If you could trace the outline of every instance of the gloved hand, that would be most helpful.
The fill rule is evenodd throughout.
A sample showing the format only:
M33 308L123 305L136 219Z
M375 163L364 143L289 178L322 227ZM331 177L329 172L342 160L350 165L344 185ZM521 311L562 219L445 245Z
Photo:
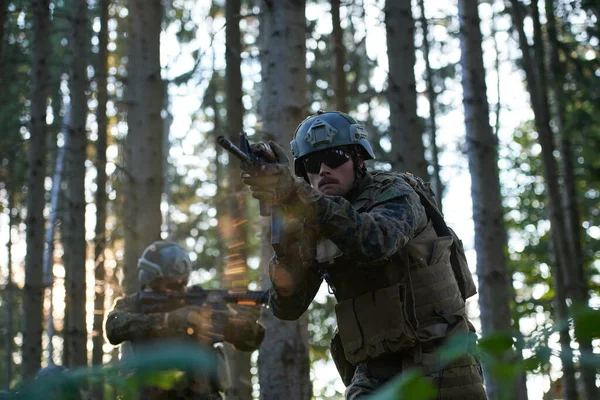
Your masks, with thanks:
M165 313L164 325L168 330L177 331L182 331L193 334L196 332L205 332L207 324L210 324L210 314L206 307L196 306L187 306ZM190 327L194 331L187 332Z
M228 342L234 345L237 350L244 351L252 351L258 348L264 339L265 329L258 321L261 310L260 306L237 305L232 307L235 314L229 318L224 330L224 339Z
M291 171L289 165L289 160L285 152L278 144L273 141L269 141L269 146L276 158L276 162L261 166L260 169L246 171L242 172L241 177L244 183L249 186L253 197L262 200L271 201L276 204L284 202L294 194L298 186L302 181L294 176Z

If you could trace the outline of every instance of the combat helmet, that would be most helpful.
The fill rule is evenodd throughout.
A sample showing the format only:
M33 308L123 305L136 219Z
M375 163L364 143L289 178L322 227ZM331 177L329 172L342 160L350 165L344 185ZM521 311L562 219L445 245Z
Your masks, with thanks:
M166 241L156 241L147 247L143 252L137 263L138 279L140 285L144 286L149 284L157 278L179 278L187 280L190 272L192 263L187 252L180 246L175 243Z
M294 158L294 171L297 177L305 177L305 172L302 163L303 158L309 154L330 148L345 146L358 146L362 151L362 155L365 160L374 159L375 155L371 146L368 140L368 135L364 128L353 118L347 114L341 112L335 111L328 112L320 110L316 114L309 117L300 123L295 132L294 137L290 144L291 146L291 152Z

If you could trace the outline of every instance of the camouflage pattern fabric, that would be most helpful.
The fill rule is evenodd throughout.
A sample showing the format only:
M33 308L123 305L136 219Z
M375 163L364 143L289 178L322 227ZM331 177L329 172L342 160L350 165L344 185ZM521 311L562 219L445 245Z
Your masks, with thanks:
M276 317L286 320L296 320L306 311L324 279L338 301L338 305L397 282L409 282L412 266L406 265L409 259L404 260L405 248L411 247L412 239L433 232L428 217L417 193L404 180L391 178L383 182L376 182L373 176L369 172L346 200L346 198L325 195L305 184L298 186L296 198L281 207L288 217L303 220L303 227L298 235L290 231L287 249L282 257L274 256L270 261L269 272L272 283L269 305ZM459 398L478 400L487 399L475 358L467 354L462 365L451 365L442 370L431 357L422 359L417 363L438 390L438 398L447 399ZM371 361L356 364L356 371L347 389L346 399L355 399L372 393L408 365L421 345L417 344L414 348L395 353L383 353L392 361L381 370L369 372ZM320 238L327 238L337 246L342 254L330 264L319 263L298 255L311 253L300 249L313 246ZM433 299L451 295L461 300L455 279L438 284L452 283L451 293L427 293L427 286L420 289L425 295L417 305L410 297L406 301L411 312L415 307L434 308L434 303L427 303L429 295ZM444 331L465 317L463 300L451 306L448 322L431 321L437 327L443 327ZM438 263L436 268L445 268L451 273L449 259ZM430 319L428 315L418 319L422 322ZM439 243L431 243L432 249Z
M108 315L105 328L107 337L113 345L119 344L125 341L130 341L134 343L155 342L163 338L173 337L174 333L163 325L164 313L144 314L140 313L136 294L132 294L116 301L114 308ZM152 387L143 388L139 396L140 399L161 400L165 399L192 400L204 400L223 399L216 387L217 383L205 376L195 376L184 380L183 384L171 390L164 390ZM247 351L255 350L259 347L264 336L264 328L258 324L233 318L230 324L225 327L225 340L232 342L236 348ZM157 342L158 347L161 342Z
M426 377L433 385L437 390L436 396L432 399L439 400L481 400L487 398L483 385L483 376L480 364L476 362L473 366L460 366L450 367L438 372L427 374ZM352 400L359 399L371 395L393 378L387 379L382 379L376 378L370 375L366 364L361 364L357 366L353 379L346 389L346 400Z
M418 196L408 184L400 180L380 193L374 206L367 212L358 212L356 203L362 203L361 193L370 182L367 174L354 196L353 203L341 197L324 195L304 183L297 192L300 203L284 205L284 211L289 214L295 213L304 217L305 230L309 230L316 235L325 237L335 243L346 257L364 264L365 268L371 264L391 256L397 252L427 224L427 216ZM306 266L301 258L292 256L280 260L276 255L271 261L270 269L281 266L293 274L297 288L293 294L279 296L277 282L273 282L274 286L270 290L270 306L275 316L281 319L294 320L300 317L307 309L323 281L323 277L318 265ZM292 255L298 252L297 247L305 244L289 240L289 251ZM299 234L298 240L303 241L307 235ZM340 275L348 274L347 270Z
M117 345L125 341L145 340L162 336L167 336L166 327L163 326L164 314L160 313L148 314L143 314L139 312L139 307L137 297L135 293L117 300L112 310L108 315L106 320L105 327L106 335L111 344Z

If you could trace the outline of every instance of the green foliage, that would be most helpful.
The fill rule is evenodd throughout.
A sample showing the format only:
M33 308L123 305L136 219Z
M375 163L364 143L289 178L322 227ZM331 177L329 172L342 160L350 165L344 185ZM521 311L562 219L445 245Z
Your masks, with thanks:
M387 384L374 394L368 397L369 399L376 400L399 400L403 399L418 400L427 400L435 397L436 393L436 390L433 385L428 379L424 378L420 370L416 369L409 369L400 376Z
M142 349L134 356L113 365L84 368L68 371L60 374L37 379L32 382L22 382L18 387L11 391L7 398L14 399L47 399L50 392L58 395L60 399L75 399L87 383L97 383L102 382L114 388L120 393L123 400L136 399L139 391L142 387L152 386L164 389L171 389L176 385L188 374L201 374L208 377L215 372L216 359L213 353L203 350L196 345L178 341L170 342L164 341L158 351L156 347Z

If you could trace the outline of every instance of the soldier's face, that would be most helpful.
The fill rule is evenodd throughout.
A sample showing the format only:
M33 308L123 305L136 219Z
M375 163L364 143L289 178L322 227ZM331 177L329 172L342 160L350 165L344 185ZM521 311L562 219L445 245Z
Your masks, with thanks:
M157 279L153 281L151 286L154 291L161 292L171 293L176 292L183 292L187 283L187 279L183 278L176 279L174 278L160 278L162 279Z
M312 187L327 195L344 196L348 194L352 188L355 177L353 161L349 152L345 151L345 158L340 154L327 154L328 149L324 151L314 154L312 160L308 160L312 165L313 171L316 171L318 165L318 172L307 172L308 179ZM363 162L362 158L358 158L360 163L359 167L362 167ZM340 151L344 151L338 148L332 150ZM330 159L336 162L329 162Z

